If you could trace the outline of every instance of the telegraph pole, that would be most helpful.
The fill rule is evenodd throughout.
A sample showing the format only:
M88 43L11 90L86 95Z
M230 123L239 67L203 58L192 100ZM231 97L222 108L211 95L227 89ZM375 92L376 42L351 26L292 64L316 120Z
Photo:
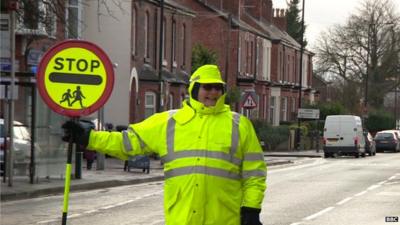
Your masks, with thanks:
M164 52L163 51L164 45L163 47L164 37L164 0L160 0L160 17L159 21L160 25L159 33L160 31L159 48L159 69L158 73L159 87L159 105L158 112L163 111L164 105L164 82L162 76L162 72L163 56Z
M298 112L302 105L302 83L303 75L302 77L303 69L303 64L304 44L304 18L305 4L305 0L303 0L302 5L302 11L301 30L301 43L300 54L300 64L299 73L300 71L299 80L299 86L298 105ZM298 127L297 125L296 140L296 149L299 150L300 150L301 135L300 122L300 118L297 117Z

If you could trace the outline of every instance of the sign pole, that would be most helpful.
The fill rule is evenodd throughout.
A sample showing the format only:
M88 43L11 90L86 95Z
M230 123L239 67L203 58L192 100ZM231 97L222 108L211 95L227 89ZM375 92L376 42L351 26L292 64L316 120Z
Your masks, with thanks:
M63 206L62 221L62 225L66 225L67 223L68 206L69 200L70 183L71 177L72 160L73 146L73 135L75 135L76 134L71 134L70 139L69 137L67 156L67 161L66 165L65 178L64 193ZM74 122L78 122L80 118L72 118L71 120Z
M101 108L110 96L113 88L114 80L114 75L113 66L109 58L101 48L94 44L86 41L78 40L67 40L59 43L50 48L44 55L41 60L39 65L37 77L37 82L39 93L46 104L55 112L62 115L70 117L72 122L78 123L80 117L89 115ZM63 202L62 224L66 225L67 221L71 174L72 164L73 140L74 132L69 139L65 175L64 197Z

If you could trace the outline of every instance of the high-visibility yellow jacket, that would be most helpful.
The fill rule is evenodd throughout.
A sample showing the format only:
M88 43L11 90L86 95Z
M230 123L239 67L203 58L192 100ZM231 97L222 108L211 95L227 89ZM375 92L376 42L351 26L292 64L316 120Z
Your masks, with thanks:
M245 117L237 113L230 111L229 106L223 104L224 98L220 98L215 107L206 107L200 102L191 100L190 105L186 101L181 109L163 112L154 115L140 123L130 125L127 131L117 132L91 131L88 148L114 156L124 160L136 155L154 152L159 154L164 163L165 184L164 189L164 206L167 225L240 225L240 208L244 206L260 209L266 187L266 167L260 145L251 122Z

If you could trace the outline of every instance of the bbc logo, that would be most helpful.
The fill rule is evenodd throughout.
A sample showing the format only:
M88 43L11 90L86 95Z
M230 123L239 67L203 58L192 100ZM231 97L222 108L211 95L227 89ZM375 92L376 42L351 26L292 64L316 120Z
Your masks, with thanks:
M386 216L385 218L385 222L399 222L399 220L398 216Z

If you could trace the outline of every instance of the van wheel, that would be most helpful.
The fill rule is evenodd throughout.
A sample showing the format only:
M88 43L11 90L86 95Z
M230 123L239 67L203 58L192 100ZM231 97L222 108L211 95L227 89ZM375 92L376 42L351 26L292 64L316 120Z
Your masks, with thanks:
M360 154L358 152L354 154L355 158L359 158Z
M328 153L324 153L324 158L328 158L332 156Z

